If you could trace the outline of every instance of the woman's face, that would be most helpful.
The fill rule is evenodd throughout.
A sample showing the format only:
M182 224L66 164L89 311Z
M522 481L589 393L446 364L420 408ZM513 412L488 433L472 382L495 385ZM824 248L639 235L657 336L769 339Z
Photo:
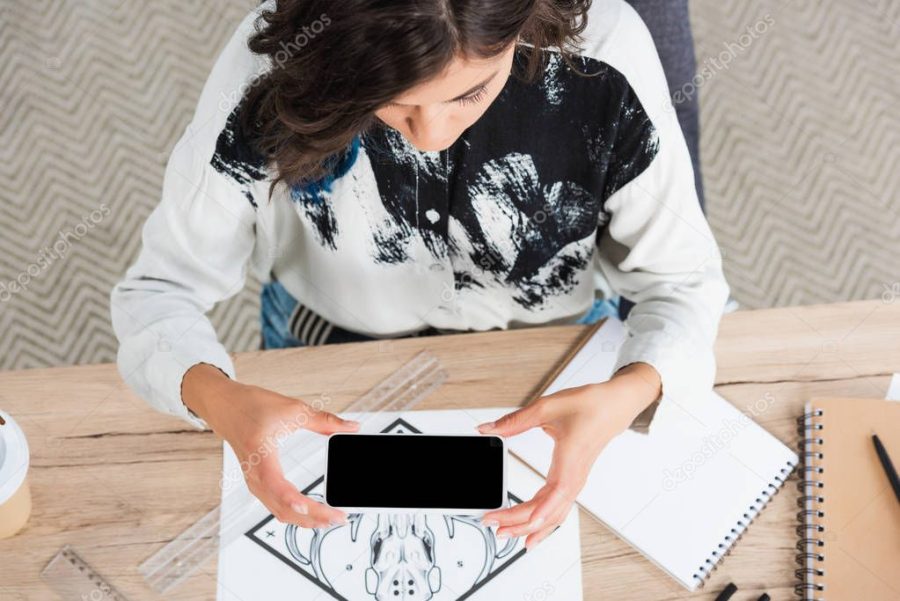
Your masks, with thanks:
M412 88L375 112L376 116L386 124L399 132L420 151L439 151L447 148L469 127L479 119L502 90L510 74L516 44L512 44L500 55L487 59L474 59L456 58L440 76Z

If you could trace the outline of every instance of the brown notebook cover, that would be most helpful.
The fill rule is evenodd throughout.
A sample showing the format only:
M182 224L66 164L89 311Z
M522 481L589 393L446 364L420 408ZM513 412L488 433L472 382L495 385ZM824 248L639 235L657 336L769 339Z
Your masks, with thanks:
M802 566L796 573L802 581L797 590L803 598L829 601L858 600L876 601L900 599L900 506L874 448L872 434L877 433L896 466L900 468L900 402L871 399L832 398L813 401L807 405L806 413L798 422L801 435L800 450L804 463L800 484L798 562Z

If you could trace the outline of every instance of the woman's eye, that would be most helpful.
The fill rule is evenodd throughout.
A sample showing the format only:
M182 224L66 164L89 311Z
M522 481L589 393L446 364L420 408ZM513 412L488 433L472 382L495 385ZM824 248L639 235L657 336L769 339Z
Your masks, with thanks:
M483 99L486 94L486 88L482 88L471 95L458 99L457 102L463 105L479 103Z

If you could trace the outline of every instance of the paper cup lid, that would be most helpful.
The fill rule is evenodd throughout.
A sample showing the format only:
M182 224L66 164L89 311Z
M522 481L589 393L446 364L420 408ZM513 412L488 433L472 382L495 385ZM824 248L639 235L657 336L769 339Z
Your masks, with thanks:
M29 465L29 454L28 445L23 432L16 422L5 412L0 409L0 421L4 422L0 427L0 503L4 503L20 488L26 477Z

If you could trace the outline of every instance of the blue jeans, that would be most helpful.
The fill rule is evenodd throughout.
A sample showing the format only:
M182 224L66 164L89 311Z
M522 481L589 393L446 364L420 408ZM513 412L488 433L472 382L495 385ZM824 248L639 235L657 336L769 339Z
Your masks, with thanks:
M297 347L305 345L296 336L291 333L288 325L290 317L298 303L284 288L279 282L274 281L264 285L261 292L261 314L262 348L267 349Z
M308 331L316 328L299 328L297 311L299 302L277 281L273 281L264 285L261 292L261 315L262 349L286 348L306 346L310 341L301 339L303 335L296 330ZM611 316L618 317L620 308L618 297L610 300L597 300L588 312L574 323L590 324ZM327 336L319 336L314 344L325 344L369 340L373 338L333 326ZM426 330L419 335L437 334L437 330Z

